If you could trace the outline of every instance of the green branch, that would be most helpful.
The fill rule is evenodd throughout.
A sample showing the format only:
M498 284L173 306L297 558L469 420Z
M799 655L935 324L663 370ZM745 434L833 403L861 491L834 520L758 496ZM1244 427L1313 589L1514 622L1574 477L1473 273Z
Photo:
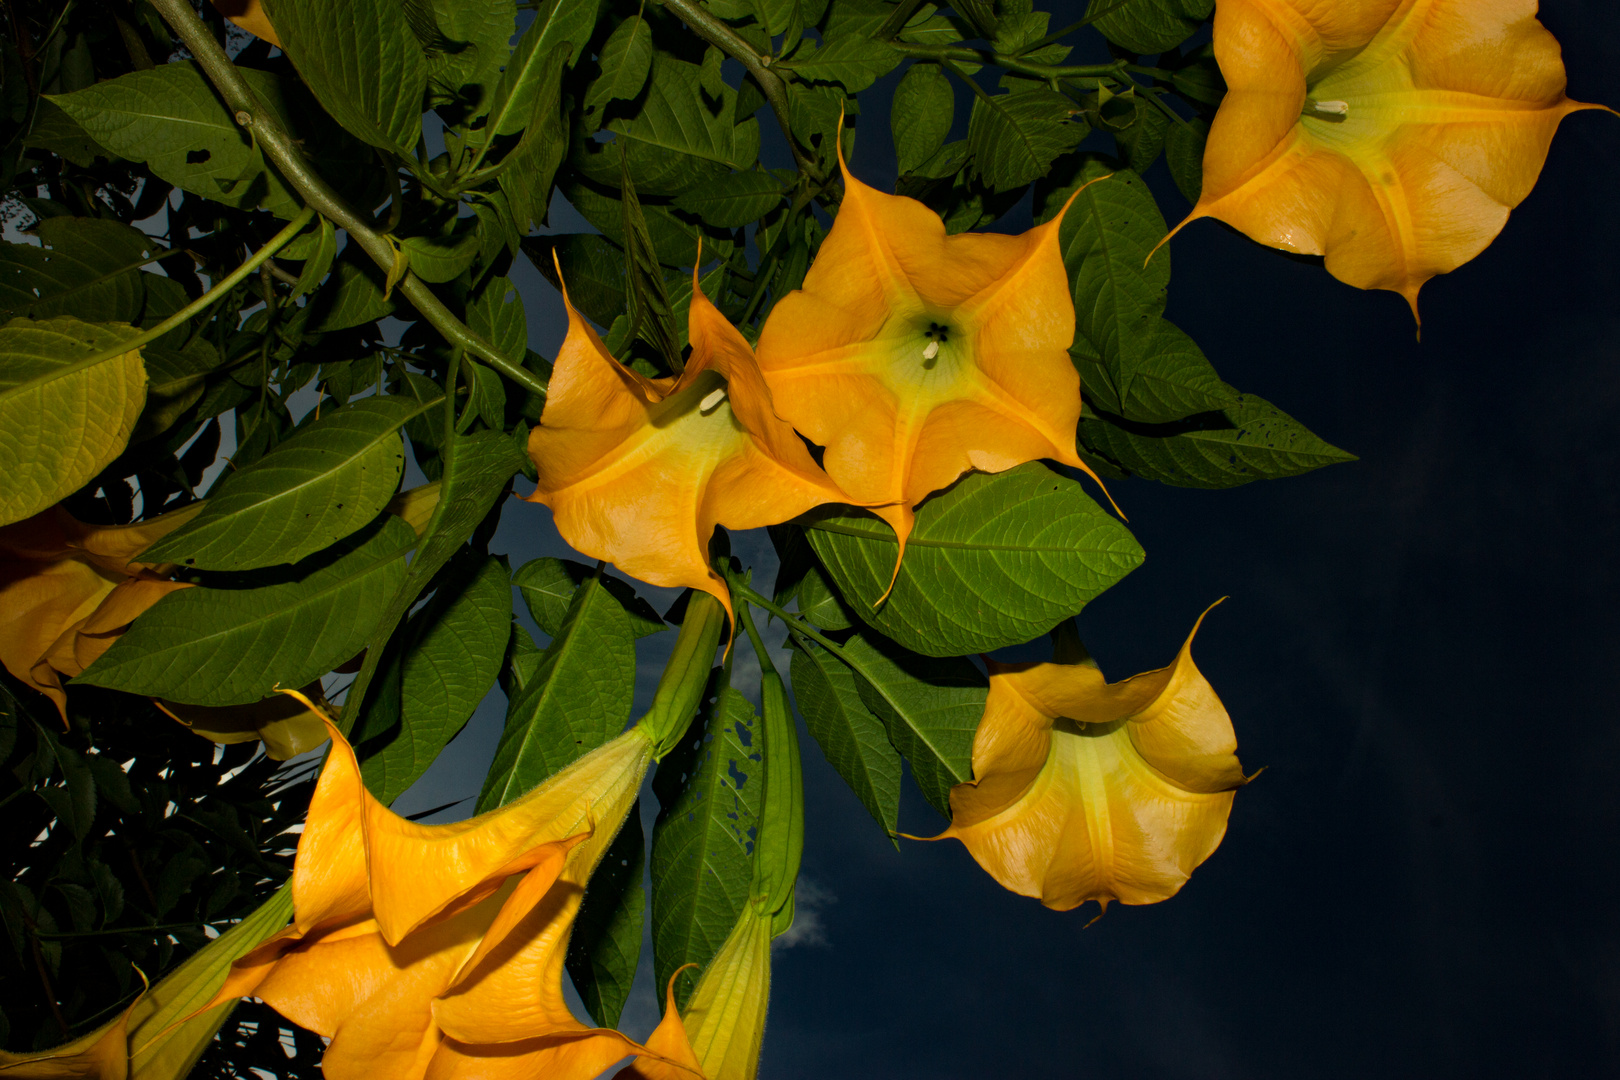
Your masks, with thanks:
M386 274L393 268L396 257L395 242L349 206L325 180L312 169L273 112L264 107L186 0L152 0L153 4L205 72L241 127L250 133L291 186L304 198L305 202L344 230ZM454 315L420 278L407 272L397 289L449 343L477 356L524 388L543 396L548 391L545 381L508 358Z
M799 172L819 182L825 179L813 158L805 152L793 135L790 106L784 81L769 68L770 58L760 56L751 46L720 19L701 7L693 0L657 0L684 22L697 36L743 64L762 92L770 105L787 140Z

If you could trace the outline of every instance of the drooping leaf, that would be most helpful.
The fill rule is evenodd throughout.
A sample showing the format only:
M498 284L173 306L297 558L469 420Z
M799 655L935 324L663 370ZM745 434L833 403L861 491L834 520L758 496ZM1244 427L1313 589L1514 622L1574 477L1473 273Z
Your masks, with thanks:
M582 584L595 573L590 567L578 562L550 557L541 557L524 564L512 576L512 584L518 588L530 612L541 631L552 637L558 636L573 598ZM619 603L627 616L632 633L637 638L666 629L665 621L648 602L639 596L628 582L604 571L600 577L601 584Z
M90 324L65 316L47 320L13 319L0 328L0 355L6 358L0 370L0 473L6 480L0 487L0 526L20 520L45 509L88 482L124 450L145 403L147 378L140 351L115 351L139 332L131 326Z
M951 83L937 64L917 63L908 70L895 88L890 115L890 122L901 175L912 174L943 147L954 118L954 93Z
M579 585L561 625L519 694L509 702L505 727L479 798L479 812L505 804L621 732L629 718L636 673L634 638L623 605L594 577Z
M1144 553L1126 528L1085 494L1078 483L1058 476L1039 463L1029 463L999 474L974 473L922 504L892 591L882 606L872 607L888 588L899 547L891 527L863 512L834 512L809 522L806 535L837 587L864 621L909 649L932 656L955 656L1029 641L1075 613L1141 563Z
M417 544L415 532L399 518L385 514L373 525L324 552L277 574L277 583L240 588L194 588L175 591L152 607L94 664L75 681L197 705L247 704L267 696L277 686L303 686L359 652L375 629L377 619L405 576L404 554Z
M1243 394L1239 404L1218 412L1201 414L1173 424L1146 425L1106 416L1083 416L1079 436L1081 445L1128 474L1181 487L1228 488L1258 480L1298 475L1328 465L1355 460L1355 456L1320 439L1287 414L1255 395Z
M888 836L897 831L902 767L900 756L891 743L882 722L870 711L861 696L858 678L848 666L819 645L795 636L791 673L794 696L807 727L828 760Z
M752 862L762 788L758 778L760 754L755 744L759 721L745 697L716 679L689 733L660 763L652 785L661 807L653 832L652 871L655 883L652 921L656 982L666 984L677 968L689 963L705 966L726 939L749 897L753 878ZM689 996L696 983L696 971L687 971L677 983L677 1004Z
M566 967L587 1009L599 1025L610 1027L618 1026L640 959L646 906L643 878L645 866L645 839L638 802L633 805L622 828L591 878L569 942Z
M365 143L387 150L410 153L421 136L421 115L430 67L398 0L348 0L338 5L319 0L267 0L265 6L285 51L318 100L340 124Z
M439 403L389 396L363 398L312 421L250 466L222 478L199 515L143 553L144 561L181 563L201 569L240 571L297 561L345 537L371 522L395 494L405 462L399 427Z
M651 67L654 52L651 29L644 17L640 12L622 21L603 45L599 55L600 76L592 82L585 95L585 108L587 112L599 109L610 101L635 99L645 84Z
M397 729L382 736L381 746L363 746L362 774L369 789L385 804L391 803L421 776L466 723L495 682L509 633L512 603L509 576L501 559L469 552L464 565L456 564L431 601L408 624L400 674L400 721Z
M1045 174L1056 159L1076 146L1087 135L1087 126L1070 118L1079 111L1072 101L1063 95L1045 88L1019 93L975 97L969 123L968 144L976 174L996 191L1015 190Z
M915 654L878 635L859 634L846 641L841 652L858 673L857 691L869 709L884 722L891 743L911 766L912 776L924 796L942 814L949 817L949 790L953 785L971 780L971 747L988 692L988 679L965 657L933 658Z

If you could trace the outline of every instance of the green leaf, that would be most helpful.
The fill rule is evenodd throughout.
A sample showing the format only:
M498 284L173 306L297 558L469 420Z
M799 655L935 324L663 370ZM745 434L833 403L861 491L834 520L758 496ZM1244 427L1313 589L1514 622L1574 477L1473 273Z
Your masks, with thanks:
M515 0L488 0L478 3L465 3L460 0L408 0L404 5L408 20L426 54L429 67L429 80L437 99L460 104L469 116L481 115L490 108L492 91L510 54L510 40L515 30L516 10Z
M48 97L37 98L34 122L22 142L24 147L41 149L54 154L82 168L89 169L98 158L109 158L108 152L84 131L82 126Z
M895 67L904 59L904 55L885 43L854 36L842 36L829 39L817 48L807 41L790 59L779 64L804 81L837 83L853 94L864 90Z
M895 88L890 115L890 124L898 159L898 168L901 175L913 174L943 146L954 119L954 92L949 80L937 64L918 63L911 66Z
M49 507L87 483L124 450L145 403L147 378L140 351L123 352L95 359L139 334L135 327L85 323L67 316L41 321L15 318L0 328L0 355L6 359L0 370L0 473L6 480L0 487L0 526L24 519Z
M1082 394L1094 407L1138 422L1165 423L1236 404L1241 399L1237 391L1222 381L1195 342L1171 322L1161 319L1158 325L1158 335L1132 373L1121 403L1115 375L1099 358L1089 354L1084 342L1078 342L1070 354L1082 377Z
M405 237L400 244L407 254L411 271L423 280L435 284L453 281L468 269L480 255L483 237L479 234L477 218L463 218L458 220L449 235L421 235Z
M726 85L716 94L704 88L700 66L661 53L656 55L640 110L633 117L612 119L606 128L615 134L615 144L603 145L590 140L576 141L570 161L590 180L616 188L620 182L620 145L638 193L650 196L674 196L705 183L729 170L750 170L758 156L760 141L758 121L748 118L738 122L736 92Z
M861 696L858 678L846 664L809 639L791 637L795 650L790 668L794 697L808 729L825 756L883 830L890 837L897 831L902 768L900 756L888 739L884 725L865 704Z
M770 532L779 554L780 563L774 586L776 604L785 605L796 602L799 614L816 626L826 630L844 630L854 625L852 614L828 582L824 569L816 558L801 527L797 525L772 526Z
M306 260L297 280L288 296L288 300L295 300L314 291L328 276L337 253L335 228L330 220L322 216L317 230L314 234L314 249Z
M1076 350L1103 360L1117 383L1126 383L1156 342L1171 268L1168 249L1160 249L1149 262L1147 258L1166 233L1163 217L1142 179L1127 170L1113 170L1094 157L1085 154L1053 179L1053 188L1037 195L1043 221L1054 215L1077 188L1090 184L1075 197L1064 218L1058 238L1073 283L1076 314Z
M570 300L576 308L600 326L607 327L625 310L624 257L621 249L600 235L592 233L578 233L523 238L523 250L543 276L559 289L566 283ZM560 279L553 261L553 252L562 269Z
M512 584L517 587L538 627L550 637L558 636L573 598L583 583L596 572L579 562L551 557L541 557L524 564L513 574ZM626 614L632 633L638 638L667 629L665 621L649 603L638 595L631 584L604 571L600 577L601 584L618 602Z
M949 789L971 779L971 754L973 737L983 713L988 690L987 678L965 657L935 658L916 655L880 636L863 634L848 639L841 652L861 677L857 683L858 693L869 709L884 722L891 743L911 766L912 776L924 796L941 814L950 817Z
M238 571L294 562L323 549L370 523L396 493L405 460L399 429L405 422L440 403L388 396L363 398L312 421L251 465L222 478L199 515L143 553L145 561L183 563L200 569Z
M65 314L93 321L140 323L146 303L145 277L137 268L167 250L140 231L115 221L63 216L40 219L34 230L44 246L21 243L0 244L0 319L24 315L39 319Z
M623 605L594 577L579 585L559 629L519 694L509 701L505 727L477 804L480 812L506 804L577 759L620 733L628 720L635 687L636 664L633 634Z
M1186 99L1208 106L1218 106L1224 98L1227 87L1216 60L1212 43L1207 43L1182 57L1180 65L1174 69L1170 80L1176 91Z
M678 209L698 216L710 225L722 228L740 228L761 219L785 200L781 184L768 173L756 171L726 173L699 187L686 192L675 199L675 205Z
M584 1005L600 1026L617 1027L633 983L641 952L646 903L643 879L645 864L645 840L638 802L633 805L623 827L591 877L568 946L565 964Z
M1210 4L1202 0L1136 0L1120 5L1118 0L1091 0L1087 13L1104 12L1093 24L1109 41L1137 54L1158 54L1174 48L1192 34L1209 14Z
M864 621L908 648L932 656L955 656L1029 641L1075 613L1141 563L1144 553L1126 528L1097 505L1077 484L1036 463L1029 463L999 474L973 473L921 505L892 593L880 607L872 607L888 588L897 553L896 535L883 521L861 511L833 511L808 522L807 537L836 585Z
M1113 131L1123 164L1139 175L1146 171L1158 158L1164 147L1168 129L1171 124L1170 118L1143 93L1134 91L1130 94L1114 98L1114 102L1124 102L1130 105L1130 123L1122 129Z
M729 232L691 223L676 216L671 207L643 202L641 209L654 249L661 264L668 267L691 267L700 239L706 258L727 259L737 248ZM615 193L609 194L590 184L580 183L564 184L561 192L578 211L612 243L624 247L623 205L617 195L618 177L615 173Z
M349 259L340 259L337 264L334 280L315 293L308 303L309 316L304 328L311 333L325 333L364 325L390 314L394 309L393 301L384 299L380 272L369 260L363 265Z
M528 331L524 305L516 287L508 278L498 276L487 279L468 306L466 316L469 327L494 345L500 353L518 365L522 364L528 345Z
M404 554L417 544L415 532L400 519L384 513L374 525L322 553L273 576L274 583L243 588L191 588L171 593L142 615L116 643L75 681L196 705L248 704L269 695L275 686L301 686L325 674L363 649L383 608L405 577Z
M283 49L325 110L352 134L372 146L404 153L413 151L421 134L422 105L429 72L427 59L398 0L347 0L337 5L326 0L265 0L265 8L278 33Z
M497 679L510 631L512 604L509 577L502 560L465 549L470 557L453 569L429 602L408 624L400 674L400 725L385 743L363 747L362 773L367 786L386 806L418 780L455 735L460 732Z
M673 313L659 262L626 161L621 158L621 204L625 253L627 312L630 334L639 336L649 343L672 371L680 372L682 364L680 333L674 324Z
M1205 413L1174 424L1150 425L1133 423L1122 418L1093 414L1083 418L1080 427L1080 443L1128 474L1180 487L1229 488L1253 481L1298 475L1327 465L1354 460L1355 456L1321 440L1297 421L1261 398L1245 393L1238 404L1219 412Z
M243 209L262 207L286 219L302 208L302 200L266 162L194 63L187 60L129 73L52 99L110 153L145 164L161 179L197 195ZM249 67L238 70L260 101L279 118L321 171L345 191L356 190L355 173L360 172L359 186L370 186L369 154L347 142L297 84Z
M690 962L705 967L726 939L749 898L753 881L753 852L763 786L759 781L758 719L747 699L716 677L691 730L659 765L652 784L661 807L654 829L652 860L655 984L666 985L676 969ZM677 983L677 1005L690 996L698 972L689 970Z
M968 142L975 173L996 191L1007 191L1023 186L1043 175L1057 158L1075 147L1089 132L1085 124L1070 119L1079 110L1069 98L1048 89L1036 89L1018 93L975 97L969 123Z
M1165 148L1166 163L1177 188L1189 202L1196 204L1201 196L1202 184L1202 165L1210 124L1202 118L1195 118L1183 124L1172 125L1167 134Z
M639 12L620 23L604 44L599 55L600 76L592 82L585 95L585 111L591 112L614 100L632 100L639 94L649 75L654 53L651 30L643 15Z
M518 233L526 233L534 224L544 222L548 211L556 172L568 151L568 125L562 114L561 82L573 45L560 41L539 52L537 62L524 68L525 84L520 90L528 94L528 110L522 120L522 136L517 145L501 162L500 188L509 201ZM514 98L523 96L515 91Z

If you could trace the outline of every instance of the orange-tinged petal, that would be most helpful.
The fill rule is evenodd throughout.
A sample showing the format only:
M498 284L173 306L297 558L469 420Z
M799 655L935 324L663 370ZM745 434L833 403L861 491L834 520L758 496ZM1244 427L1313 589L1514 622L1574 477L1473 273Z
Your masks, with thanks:
M1080 380L1066 352L1075 334L1072 295L1057 241L1062 215L1019 236L988 234L947 235L942 219L917 201L878 192L857 180L840 161L846 189L837 217L800 290L781 298L761 331L758 359L782 416L825 452L825 470L856 502L868 505L895 528L903 552L916 504L972 469L998 471L1043 457L1084 469L1074 447L1080 407Z
M687 1080L704 1075L689 1041L682 1018L676 1006L675 983L680 974L693 965L686 965L672 975L667 985L664 1012L660 1022L644 1043L648 1053L617 1073L614 1080Z
M131 1016L140 1001L139 996L116 1020L66 1045L36 1054L12 1054L0 1050L0 1078L7 1080L125 1080L130 1075L128 1033Z
M51 659L73 667L73 648L78 629L116 585L117 578L74 558L50 562L16 561L0 564L0 662L12 675L51 697L65 721L66 697Z
M237 26L279 48L280 43L268 18L264 12L260 0L212 0L213 5L228 19Z
M323 717L309 711L302 703L283 695L274 695L260 701L238 706L209 707L162 701L154 701L160 709L198 735L223 744L262 740L267 755L276 760L286 760L318 747L330 737ZM318 680L302 688L303 695L318 702L323 700L321 684Z
M1235 789L1246 782L1235 755L1236 741L1226 709L1190 658L1191 634L1172 666L1109 685L1094 663L990 665L991 689L972 750L975 781L952 789L953 824L941 835L958 837L984 869L1011 891L1039 898L1046 906L1065 911L1090 900L1144 905L1171 897L1222 841Z
M1325 255L1328 271L1353 286L1398 291L1414 308L1423 283L1476 257L1497 235L1538 178L1557 126L1571 112L1602 107L1570 101L1558 43L1536 19L1537 0L1217 0L1215 54L1230 88L1209 133L1201 199L1182 226L1200 217L1217 217L1263 243L1297 252Z
M529 450L540 476L532 499L551 507L559 533L576 549L653 585L702 589L730 608L729 591L710 567L708 545L716 525L743 530L786 521L821 503L845 501L847 497L814 463L787 423L779 419L750 347L695 287L689 316L693 355L681 380L648 380L619 364L564 295L570 329L557 358L542 422L530 433Z

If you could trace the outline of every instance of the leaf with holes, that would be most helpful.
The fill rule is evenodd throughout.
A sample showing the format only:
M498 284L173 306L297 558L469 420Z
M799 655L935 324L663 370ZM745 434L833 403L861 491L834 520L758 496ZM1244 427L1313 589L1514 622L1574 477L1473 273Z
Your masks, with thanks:
M699 968L682 974L676 984L678 1005L691 995L698 971L712 959L729 934L748 899L753 881L753 858L763 785L757 779L761 758L756 742L759 722L748 700L716 678L695 723L680 743L659 765L652 785L661 807L654 829L652 863L654 889L652 921L656 984L666 985L677 969L691 962Z
M1128 530L1087 496L1077 483L1056 474L1037 462L997 474L974 473L922 504L892 591L882 605L873 607L887 591L898 551L893 529L862 511L832 511L807 522L807 537L837 587L861 619L904 646L929 656L956 656L1029 641L1075 613L1141 563L1144 554Z
M0 526L41 512L87 483L124 450L145 404L147 377L140 351L117 351L140 332L130 326L90 324L66 316L42 321L15 318L0 328L0 355L6 358L0 373L0 474L6 478L0 489Z
M638 967L642 943L646 904L643 876L645 867L645 840L638 802L633 805L623 827L590 879L568 946L565 965L586 1008L600 1025L614 1028L619 1022Z
M183 563L200 569L238 571L294 562L325 548L371 522L395 494L405 461L399 429L409 420L440 403L388 396L363 398L309 422L250 466L221 478L201 513L141 555L144 561Z
M140 323L146 303L145 277L138 268L167 250L138 230L115 221L70 217L42 218L33 229L43 246L20 243L0 244L0 320L23 314L38 319L64 314L96 321Z

